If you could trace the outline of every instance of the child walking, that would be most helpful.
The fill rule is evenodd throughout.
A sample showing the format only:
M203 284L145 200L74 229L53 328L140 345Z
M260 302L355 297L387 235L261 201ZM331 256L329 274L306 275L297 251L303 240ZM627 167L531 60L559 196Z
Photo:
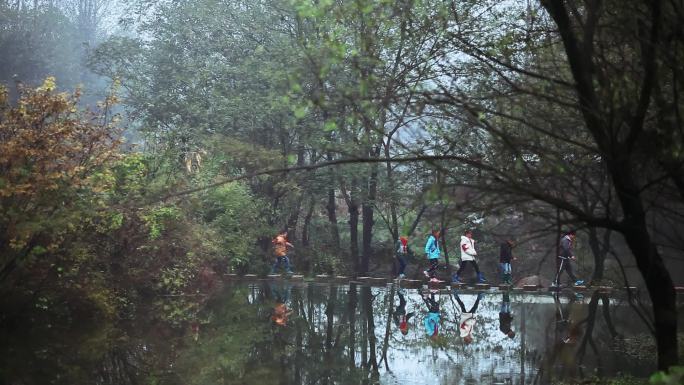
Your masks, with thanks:
M513 241L511 240L507 240L501 243L500 250L500 262L502 277L502 283L508 284L512 284L512 269L511 264L512 260L516 260L518 258L513 257L512 253Z
M457 283L461 283L460 277L463 271L468 264L472 265L477 275L478 283L485 283L486 281L483 274L480 271L477 263L475 257L477 254L474 244L475 242L472 237L472 230L466 230L461 238L460 248L461 250L461 260L459 269L452 278L452 282Z
M425 253L429 261L430 267L422 273L433 282L442 282L435 277L435 272L439 265L440 251L438 242L440 235L440 230L433 230L425 245Z
M397 279L403 279L405 276L405 269L407 265L407 261L406 260L408 252L408 239L402 235L397 242L396 247L396 251L395 255L399 266L398 275Z

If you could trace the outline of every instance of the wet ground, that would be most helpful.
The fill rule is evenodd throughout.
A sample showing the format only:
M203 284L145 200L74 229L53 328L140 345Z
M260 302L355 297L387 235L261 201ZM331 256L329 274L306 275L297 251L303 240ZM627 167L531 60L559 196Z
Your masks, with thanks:
M223 289L210 297L161 298L147 308L137 308L135 317L115 323L81 322L76 319L58 320L53 324L39 323L28 331L20 327L2 332L2 377L7 384L430 384L546 384L559 379L625 374L646 378L654 369L653 346L646 327L625 296L564 290L556 294L498 290L399 288L392 284L376 287L363 285L311 283L274 280L228 282Z

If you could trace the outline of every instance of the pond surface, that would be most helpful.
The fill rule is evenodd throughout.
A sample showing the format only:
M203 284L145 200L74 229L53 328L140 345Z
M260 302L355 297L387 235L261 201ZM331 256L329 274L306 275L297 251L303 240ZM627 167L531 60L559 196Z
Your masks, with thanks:
M589 293L583 296L568 291L555 295L543 293L530 294L492 290L487 292L412 289L308 283L280 281L232 282L211 297L164 298L148 308L138 308L133 319L115 324L71 319L35 322L29 330L18 325L1 332L0 384L447 384L546 384L556 379L594 375L611 376L620 373L646 378L654 368L654 352L646 327L624 299Z

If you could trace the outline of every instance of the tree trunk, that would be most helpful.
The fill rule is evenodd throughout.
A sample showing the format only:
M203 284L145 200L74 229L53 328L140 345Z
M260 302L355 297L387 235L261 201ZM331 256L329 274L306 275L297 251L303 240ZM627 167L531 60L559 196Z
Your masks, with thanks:
M520 348L520 383L523 384L525 383L525 365L526 343L526 321L525 317L526 311L525 306L525 302L520 302L520 333L521 337Z
M309 207L305 217L302 232L302 245L307 247L310 243L309 241L310 233L310 224L312 216L314 211L315 205L315 199L312 195Z
M350 200L348 203L349 218L350 234L350 250L355 272L360 272L359 250L358 243L358 233L359 211L358 201L356 196L357 190L357 179L353 177L351 189L349 194Z
M426 210L427 209L427 205L423 204L420 209L416 216L416 217L409 230L407 234L408 237L411 237L416 229L419 223L422 216Z
M361 288L367 325L367 336L369 347L369 352L368 363L374 372L378 372L378 365L376 347L375 327L373 313L373 298L370 287L366 286Z
M295 344L294 367L294 383L300 384L302 376L301 374L305 355L303 347L303 339L302 322L294 322L295 330ZM293 311L295 316L303 316L300 311L300 306L296 306L301 303L301 298L299 294L301 292L297 289L293 291Z
M608 243L610 240L610 230L605 229L603 245L599 239L598 229L594 227L588 228L589 240L589 245L592 251L594 258L594 270L592 275L591 282L593 284L603 279L603 275L605 267L605 260L608 250Z
M376 163L370 164L371 170L368 181L368 189L366 197L362 206L363 221L362 248L361 273L367 273L369 269L369 263L372 251L372 233L374 222L374 206L377 193L377 186L378 168Z
M326 207L328 216L330 231L330 235L332 239L333 246L336 251L340 249L340 239L338 226L336 213L335 190L333 187L328 190L328 201Z
M587 14L594 17L578 32L573 24L565 3L561 1L542 0L541 4L553 18L563 43L578 97L577 101L588 131L592 134L609 172L622 209L624 218L621 223L620 230L634 256L639 270L647 286L653 309L659 370L665 370L678 363L676 295L671 277L649 234L641 194L642 189L636 183L633 161L630 157L635 145L643 134L643 125L652 95L652 89L657 80L655 76L657 68L656 57L656 45L658 41L661 10L661 1L649 2L652 16L649 40L642 55L644 60L643 67L644 77L639 96L638 108L634 116L622 106L616 106L611 110L606 111L600 100L600 93L594 88L602 86L595 81L594 52L594 35L600 2L589 3ZM624 140L614 135L615 130L620 124L630 128ZM612 123L606 122L604 117L615 112L621 113L624 120ZM604 86L600 91L616 91Z
M658 370L666 370L678 363L677 324L676 294L671 277L655 246L650 239L644 223L644 227L629 227L624 233L627 243L635 256L638 268L644 278L653 307L654 319L658 357Z
M442 249L444 256L446 265L450 270L450 264L447 245L446 236L446 230L448 223L446 216L446 211L443 206L441 211L440 226L440 238Z
M349 287L349 300L348 304L349 312L349 335L348 358L348 364L350 371L356 367L355 362L355 349L356 317L357 295L357 288L355 283L351 283Z
M395 286L392 286L389 294L388 309L387 319L385 332L383 342L382 352L380 362L381 365L384 360L385 365L385 369L389 372L390 368L388 363L387 356L390 340L392 321L394 309Z
M396 206L396 199L391 195L389 204L390 208L390 229L393 241L392 244L396 244L399 238L398 221ZM395 184L393 171L392 167L392 163L389 161L390 157L390 147L389 145L390 139L388 139L388 143L385 147L385 158L389 160L386 162L386 169L387 177L388 189L391 194L394 194L396 189Z

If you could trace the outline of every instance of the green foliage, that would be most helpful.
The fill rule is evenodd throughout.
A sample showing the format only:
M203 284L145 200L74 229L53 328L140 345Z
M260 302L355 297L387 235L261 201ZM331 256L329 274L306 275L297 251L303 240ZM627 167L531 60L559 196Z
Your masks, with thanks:
M179 208L173 205L169 206L163 206L151 209L141 216L142 219L149 230L149 236L152 241L160 237L165 228L172 222L177 221L181 216Z
M312 255L311 256L312 273L319 274L340 275L346 273L347 269L343 262L340 259L338 255L333 255L323 252L319 252Z
M230 183L209 191L203 198L203 206L202 210L204 218L212 230L214 235L218 254L229 261L230 265L234 267L246 263L255 256L254 241L268 227L264 221L262 213L263 204L250 193L248 188L244 184L236 183Z
M668 372L659 371L655 373L651 376L649 380L651 385L678 385L684 383L684 366L675 366L670 368Z

